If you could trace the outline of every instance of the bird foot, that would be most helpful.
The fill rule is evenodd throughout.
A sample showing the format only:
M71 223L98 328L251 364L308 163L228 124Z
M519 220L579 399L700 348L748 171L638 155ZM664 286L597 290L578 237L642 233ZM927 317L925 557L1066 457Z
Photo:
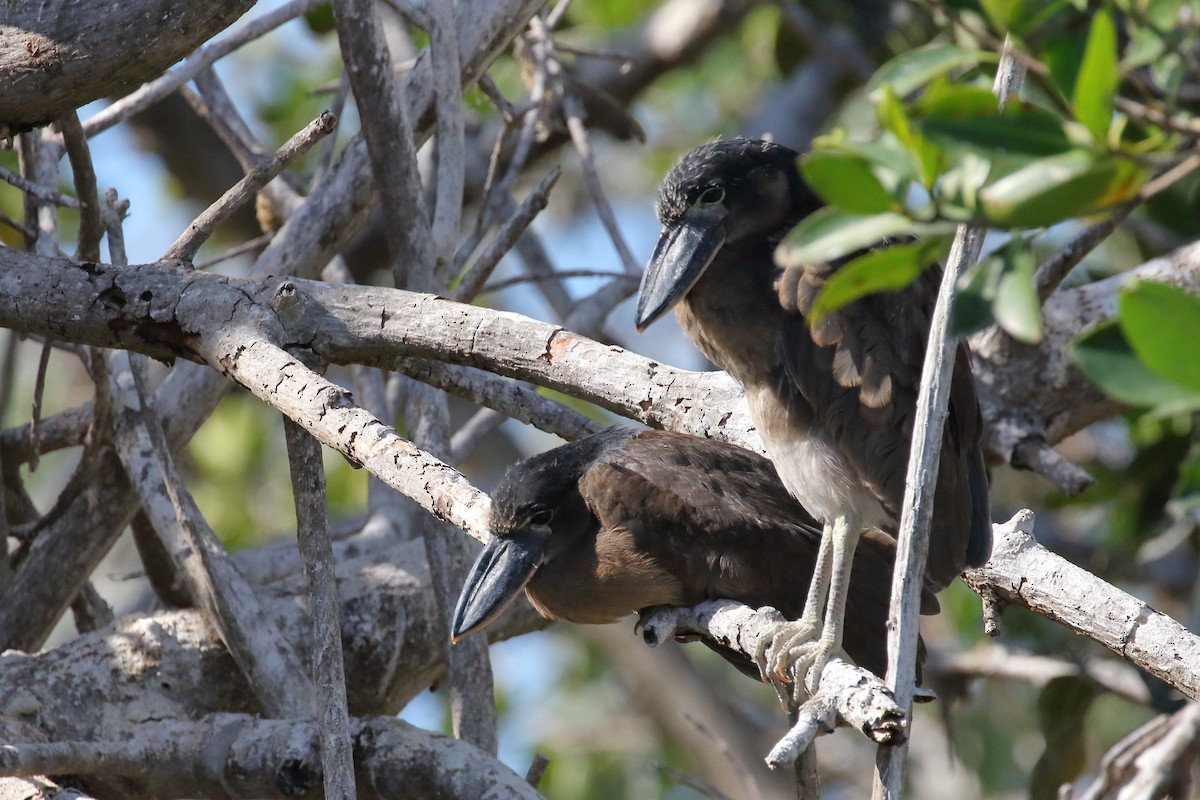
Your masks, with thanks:
M799 664L801 668L807 664L806 653L815 644L813 640L821 630L820 623L802 619L784 624L774 633L769 642L761 639L755 650L754 659L764 682L772 683L785 707L800 703L800 685L789 687L793 667Z
M798 652L792 667L797 675L803 667L808 667L802 683L810 696L815 694L819 687L822 671L838 646L835 638L824 633L818 640L806 643L797 648Z
M770 676L778 692L782 684L791 683L790 697L793 704L798 705L806 698L815 695L819 687L821 675L826 664L838 646L836 639L823 631L819 637L814 639L815 630L808 626L801 628L797 622L795 629L778 632L771 643L771 655Z

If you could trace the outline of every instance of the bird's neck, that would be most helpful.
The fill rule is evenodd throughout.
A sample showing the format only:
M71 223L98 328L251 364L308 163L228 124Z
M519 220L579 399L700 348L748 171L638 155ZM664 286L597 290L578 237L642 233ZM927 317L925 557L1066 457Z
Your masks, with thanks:
M783 311L775 295L774 285L773 241L760 239L754 242L726 245L676 309L677 318L682 328L706 357L747 387L770 380L767 372L780 330Z

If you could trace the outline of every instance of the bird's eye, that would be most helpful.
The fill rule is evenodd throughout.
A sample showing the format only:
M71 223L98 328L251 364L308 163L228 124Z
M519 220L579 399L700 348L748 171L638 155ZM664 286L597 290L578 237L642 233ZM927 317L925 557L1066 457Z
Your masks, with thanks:
M701 205L713 205L723 202L725 195L725 191L723 187L717 186L711 186L703 191L696 202Z
M549 509L541 509L531 514L529 518L529 524L533 526L545 526L549 525L553 518L553 511Z

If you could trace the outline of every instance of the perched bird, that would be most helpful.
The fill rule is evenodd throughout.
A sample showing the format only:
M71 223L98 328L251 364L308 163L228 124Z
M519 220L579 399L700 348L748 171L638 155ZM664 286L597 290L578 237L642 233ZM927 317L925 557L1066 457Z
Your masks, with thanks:
M612 428L514 464L493 492L490 521L492 537L470 571L454 612L451 635L455 640L490 623L524 588L533 606L545 617L577 623L607 623L654 606L689 607L707 599L732 599L754 607L771 606L792 618L802 611L821 536L813 519L782 485L770 460L738 446L677 433ZM886 629L894 540L869 531L854 559L844 649L860 666L881 673L886 665ZM706 643L752 677L760 673L750 658L705 639ZM924 595L924 612L936 612L936 598Z
M847 579L851 556L863 531L896 531L902 504L918 388L932 309L942 271L931 267L904 290L867 295L811 324L807 316L814 298L838 265L818 264L778 268L773 255L777 245L798 221L821 205L800 177L795 150L761 140L733 139L706 144L689 153L666 175L656 211L664 227L641 282L635 323L641 331L674 306L682 328L709 359L743 384L753 419L784 484L824 526L821 554L803 615L791 631L775 668L808 665L807 683L812 690L826 658L842 639L842 618L855 590ZM982 565L990 551L987 480L981 449L981 418L970 368L970 354L964 343L957 350L937 480L925 587L935 592L945 587L968 565Z

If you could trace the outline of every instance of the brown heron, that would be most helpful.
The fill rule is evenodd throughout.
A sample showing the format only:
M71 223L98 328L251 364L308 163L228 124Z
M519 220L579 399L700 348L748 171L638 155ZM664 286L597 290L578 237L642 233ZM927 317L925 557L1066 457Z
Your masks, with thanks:
M455 640L490 623L524 588L533 606L545 617L577 623L607 623L654 606L689 607L707 599L732 599L754 607L772 606L791 619L802 612L821 539L820 527L781 483L770 460L738 446L677 433L612 428L513 465L493 493L490 520L492 537L470 571L453 615L452 636ZM881 534L868 531L854 558L843 649L860 666L881 673L886 666L886 621L895 541ZM752 659L705 639L708 645L752 677L760 674ZM923 612L936 612L937 600L928 592L923 598Z
M940 269L930 268L904 290L867 295L811 324L806 317L815 296L839 265L819 264L778 268L773 253L785 234L821 204L804 183L797 166L798 154L789 148L760 140L736 139L709 143L687 154L666 176L656 210L664 227L641 283L635 323L640 331L675 306L678 321L702 352L743 385L752 417L784 484L824 526L821 550L802 617L777 642L775 668L781 675L787 665L809 666L806 683L812 691L828 654L840 643L847 604L855 601L847 574L856 543L865 530L895 532L901 507L919 382ZM937 478L925 587L937 592L969 565L983 564L990 551L987 480L981 451L981 421L966 344L958 345Z

